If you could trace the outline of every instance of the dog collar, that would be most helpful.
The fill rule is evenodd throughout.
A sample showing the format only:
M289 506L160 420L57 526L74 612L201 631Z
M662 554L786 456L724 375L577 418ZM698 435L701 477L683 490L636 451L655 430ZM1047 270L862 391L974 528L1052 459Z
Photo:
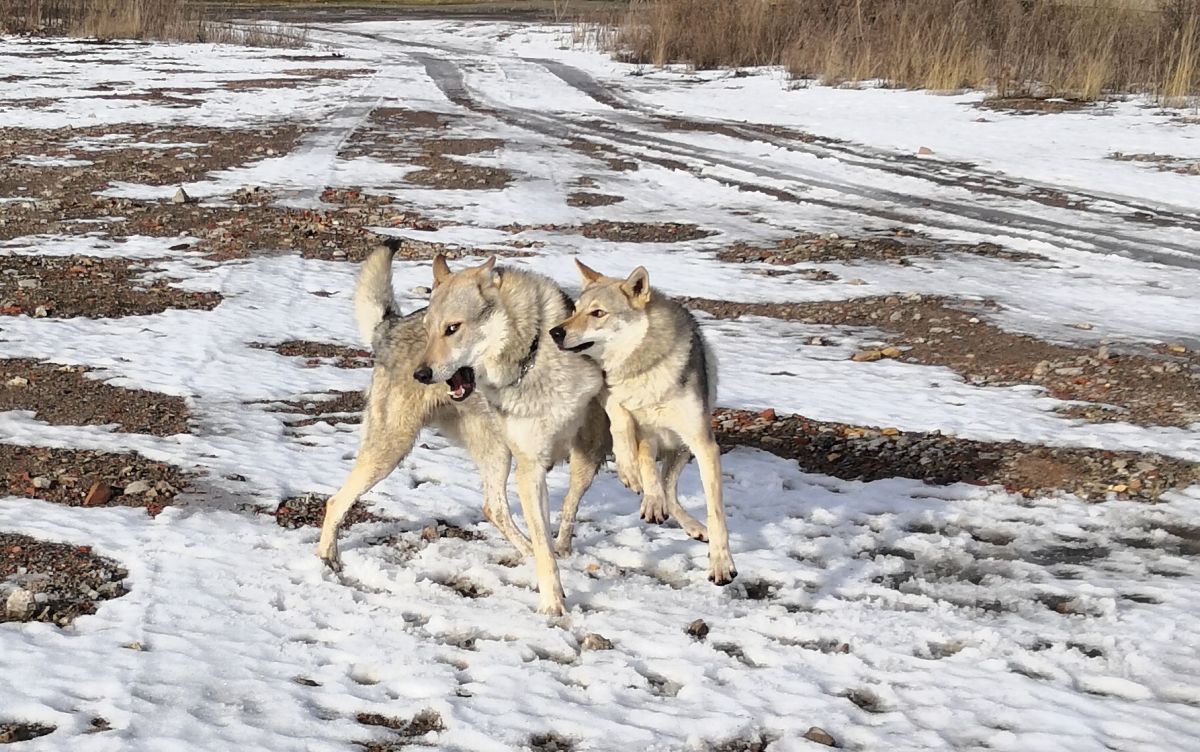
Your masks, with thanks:
M521 382L526 375L533 367L539 347L540 339L540 331L534 338L527 354L518 365L518 375L510 386L515 386Z

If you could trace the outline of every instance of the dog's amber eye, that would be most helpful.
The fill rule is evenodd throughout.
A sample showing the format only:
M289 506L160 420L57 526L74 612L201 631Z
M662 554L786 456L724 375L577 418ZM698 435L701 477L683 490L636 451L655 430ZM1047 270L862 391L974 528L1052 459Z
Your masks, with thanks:
M445 330L445 336L450 336L454 334L460 329L461 323L455 323L447 326Z
M606 311L600 309L596 309L590 312L590 316L597 318L601 318L607 315Z

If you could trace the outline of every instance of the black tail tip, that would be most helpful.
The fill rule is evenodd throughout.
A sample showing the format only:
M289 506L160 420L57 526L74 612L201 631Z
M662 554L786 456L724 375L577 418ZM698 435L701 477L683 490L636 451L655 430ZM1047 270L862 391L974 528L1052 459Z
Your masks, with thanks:
M383 241L383 245L393 254L399 251L403 243L403 239L398 237L388 237Z

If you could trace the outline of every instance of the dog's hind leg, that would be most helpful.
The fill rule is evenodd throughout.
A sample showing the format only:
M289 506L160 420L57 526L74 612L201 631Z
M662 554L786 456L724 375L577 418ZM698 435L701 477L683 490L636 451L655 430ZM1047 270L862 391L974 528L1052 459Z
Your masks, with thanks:
M593 453L582 447L572 447L570 455L570 484L561 509L559 524L554 550L555 556L564 557L571 553L571 546L578 509L582 498L591 486L601 463Z
M562 506L554 551L556 555L562 557L570 554L577 513L582 498L590 488L600 467L604 462L612 443L609 420L599 400L593 400L590 404L583 424L574 438L570 453L570 484Z
M408 450L404 445L375 439L369 433L365 439L350 474L342 486L327 502L317 552L319 557L334 571L342 571L337 542L337 531L345 516L360 497L395 469Z
M707 521L709 532L709 580L718 585L728 585L738 575L730 552L723 495L720 461L720 451L706 416L701 416L678 432L696 457L707 502Z
M682 448L665 451L663 457L663 465L666 469L664 484L668 513L679 523L681 527L691 538L702 541L708 541L708 535L705 526L692 516L683 508L678 499L678 481L691 456L689 450Z

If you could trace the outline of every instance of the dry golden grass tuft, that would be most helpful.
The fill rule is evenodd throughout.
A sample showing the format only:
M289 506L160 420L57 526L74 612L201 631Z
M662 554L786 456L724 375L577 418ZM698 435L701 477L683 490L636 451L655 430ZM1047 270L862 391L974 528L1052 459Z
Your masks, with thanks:
M215 18L203 3L180 0L4 0L0 5L0 32L53 35L101 39L144 39L239 44L264 47L304 47L304 31L276 24L240 26Z
M1091 101L1120 93L1149 93L1170 104L1200 95L1200 0L634 0L627 14L616 23L615 33L589 31L587 40L604 44L627 60L656 65L682 63L701 68L782 64L795 78L820 79L831 84L877 80L896 86L946 91L966 88L994 90L1000 96L1066 97Z

